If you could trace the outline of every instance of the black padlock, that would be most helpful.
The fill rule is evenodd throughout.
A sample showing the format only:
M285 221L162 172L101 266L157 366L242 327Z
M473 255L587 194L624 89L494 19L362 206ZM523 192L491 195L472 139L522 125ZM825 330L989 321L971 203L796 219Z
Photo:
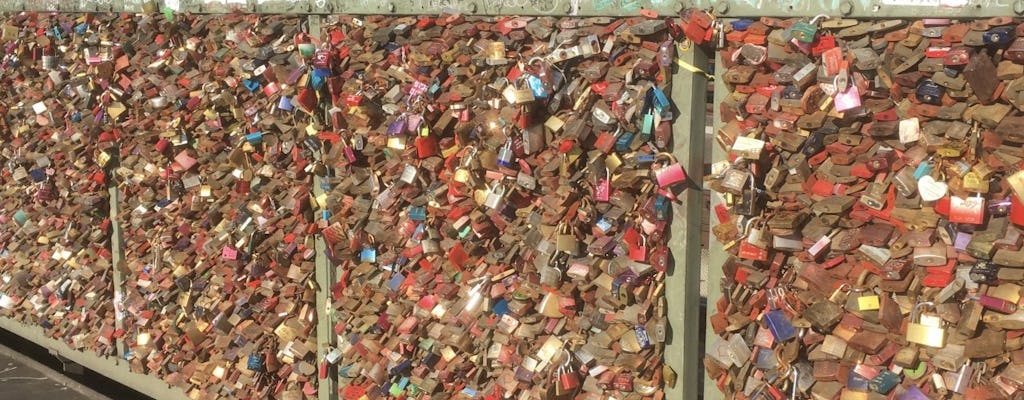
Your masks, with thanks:
M945 92L945 88L935 83L930 79L925 79L917 86L915 93L917 100L922 103L936 105L940 105L942 97Z
M765 205L766 199L763 190L756 187L752 176L748 181L748 185L744 188L734 206L734 210L738 215L751 216L760 215Z
M998 265L985 261L980 261L970 268L969 275L970 279L975 282L981 284L992 284L996 282L999 269Z
M982 39L984 44L992 46L1001 46L1009 44L1014 38L1014 27L1006 26L1000 26L992 29L982 34Z

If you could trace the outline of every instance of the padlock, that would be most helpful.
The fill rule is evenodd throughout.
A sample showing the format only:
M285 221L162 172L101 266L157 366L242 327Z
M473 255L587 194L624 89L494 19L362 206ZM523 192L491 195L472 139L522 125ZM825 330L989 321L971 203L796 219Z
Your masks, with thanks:
M686 182L687 177L681 166L676 160L674 156L669 153L658 153L656 156L656 160L667 160L667 164L663 161L658 168L653 170L656 180L661 187L668 187L675 184Z
M939 105L945 92L945 88L936 84L930 79L925 79L919 83L915 91L916 99L922 103L929 104Z
M910 315L910 321L907 327L907 341L935 348L941 348L945 346L945 329L942 327L939 318L931 315L927 319L921 320L921 307L930 307L934 308L934 303L930 302L920 302L914 306Z
M798 41L804 43L811 43L815 41L818 29L817 24L818 19L823 16L818 16L808 22L798 21L790 27L792 37Z
M765 312L764 319L766 325L771 332L776 341L781 342L789 340L796 336L796 330L783 310L776 308L770 308L776 306L778 302L784 302L783 295L785 294L781 291L774 291L769 293L769 309Z
M949 217L950 222L955 223L974 224L979 225L983 223L985 219L985 210L986 210L984 198L979 195L967 197L950 196Z
M571 362L572 359L570 355L565 355L566 360L563 365L559 367L559 371L556 376L555 393L558 399L571 399L579 391L580 385L579 376L575 369L572 367Z
M765 198L761 191L754 186L754 179L752 174L747 174L746 185L744 189L739 193L739 197L733 208L736 214L746 216L752 216L760 214L764 204Z
M629 255L630 259L640 262L647 262L648 254L647 241L646 236L640 235L641 243L637 245L630 244Z

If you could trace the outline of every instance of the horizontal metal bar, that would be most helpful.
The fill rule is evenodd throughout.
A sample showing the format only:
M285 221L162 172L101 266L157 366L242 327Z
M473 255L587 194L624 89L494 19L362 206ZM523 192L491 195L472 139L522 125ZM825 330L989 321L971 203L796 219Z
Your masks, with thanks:
M369 1L337 0L161 0L160 4L180 12L205 13L226 13L238 11L255 13L292 14L386 14L409 15L449 13L460 13L470 15L536 15L559 16L627 16L638 15L645 9L661 15L676 15L683 9L686 0L387 0ZM79 12L114 11L141 12L142 0L4 0L0 3L0 11L34 11Z
M92 353L88 353L75 350L63 342L46 336L42 328L38 326L28 325L6 318L0 318L0 328L8 331L47 349L56 355L72 361L99 374L149 396L155 399L187 399L183 391L155 377L131 372L127 360L115 357L101 358Z
M374 13L417 14L433 14L447 12L456 12L466 14L496 15L605 16L620 16L637 15L643 10L650 10L662 15L674 15L681 11L683 4L682 0L385 0L374 2L363 2L343 1L338 6L338 12L355 14Z
M1024 15L1024 0L686 0L686 6L711 10L714 14L722 17L757 18L762 16L785 17L811 17L822 14L852 18L911 18L934 17L965 18Z
M339 0L163 0L158 2L180 12L205 13L227 13L237 11L256 13L291 14L387 14L408 15L450 13L473 15L620 16L638 15L643 10L649 10L661 15L676 15L684 8L698 8L712 10L717 16L756 18L762 16L793 17L806 17L824 14L854 18L918 18L922 16L935 17L968 18L999 16L1024 15L1024 0L389 0L367 1ZM86 12L111 11L140 12L142 0L2 0L0 4L0 11L10 12L21 11Z

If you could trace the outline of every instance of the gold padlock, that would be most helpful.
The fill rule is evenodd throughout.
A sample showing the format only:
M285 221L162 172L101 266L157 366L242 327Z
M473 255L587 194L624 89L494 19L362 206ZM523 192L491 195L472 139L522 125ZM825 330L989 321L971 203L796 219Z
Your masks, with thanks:
M936 316L921 317L920 310L921 306L934 308L934 302L920 302L914 306L910 315L910 319L907 329L907 341L931 347L940 348L945 347L945 330L941 325L942 323L940 318Z

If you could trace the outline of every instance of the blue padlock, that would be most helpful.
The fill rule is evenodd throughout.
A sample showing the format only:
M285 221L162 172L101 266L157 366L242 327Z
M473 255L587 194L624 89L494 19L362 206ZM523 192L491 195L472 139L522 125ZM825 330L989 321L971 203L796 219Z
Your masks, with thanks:
M405 280L405 276L400 273L395 273L388 282L387 285L394 293L400 290L402 284Z
M534 97L539 99L543 99L548 97L548 93L544 86L543 82L537 77L533 75L527 75L526 78L527 85L530 89Z
M670 207L668 198L664 196L659 194L655 199L654 208L654 216L656 220L663 221L667 220Z
M649 164L654 162L655 160L656 154L640 154L642 155L637 155L635 160L637 164Z
M245 138L250 144L255 145L262 143L263 132L259 131L257 132L250 133L245 135Z
M264 367L264 361L262 355L254 354L250 354L247 360L247 368L252 371L262 371Z
M362 262L372 263L376 263L377 253L376 249L371 247L364 247L360 254L360 258Z
M733 30L740 31L746 31L748 27L755 22L752 20L744 19L740 19L731 22Z
M630 147L636 135L632 132L623 132L617 139L614 148L616 152L626 152Z
M769 330L772 334L776 342L782 342L794 338L797 333L795 328L791 323L783 310L777 309L773 309L766 312L764 316L764 320Z
M1009 44L1014 38L1014 28L1009 26L1001 26L989 30L982 34L982 40L984 44L997 46Z
M755 366L760 369L766 370L770 370L777 369L778 365L778 357L773 349L763 348L759 348L755 360Z
M848 377L846 384L847 389L860 392L864 392L869 390L869 380L863 376L857 373L850 369Z
M930 79L925 79L917 86L915 93L917 100L922 103L936 105L940 105L942 97L945 91L945 88L935 83Z
M247 90L251 91L249 92L254 92L260 88L260 84L258 80L252 79L245 79L244 81L243 79L243 84Z
M426 211L425 207L419 206L411 206L408 211L408 215L410 220L417 221L422 221L426 219Z
M887 394L899 384L902 380L901 376L887 369L885 369L869 381L868 386L869 390L882 394Z
M664 93L660 88L655 87L650 90L653 92L654 107L659 113L663 110L670 108L670 102Z
M279 109L283 111L292 111L293 107L291 103L291 97L287 96L282 96L279 101L278 104L278 109Z
M640 345L641 349L646 349L651 347L651 342L649 336L644 327L640 326L635 326L634 331L637 341Z
M923 177L930 174L934 168L934 164L929 159L920 163L915 170L913 175L915 180L919 180Z

